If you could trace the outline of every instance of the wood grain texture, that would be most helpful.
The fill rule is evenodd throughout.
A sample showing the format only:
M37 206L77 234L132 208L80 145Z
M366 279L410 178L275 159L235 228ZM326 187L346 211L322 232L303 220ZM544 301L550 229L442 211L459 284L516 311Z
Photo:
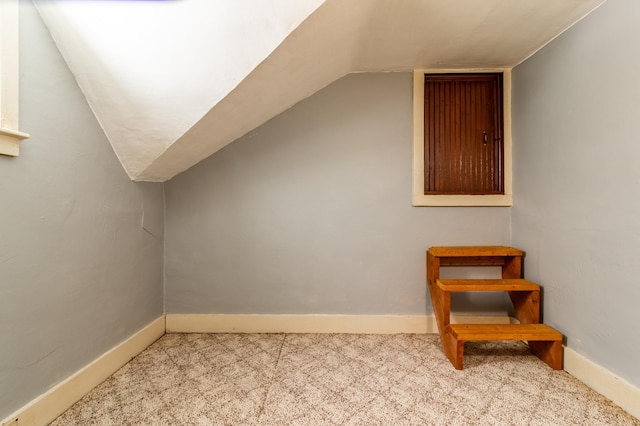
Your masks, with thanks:
M504 246L435 246L428 249L436 257L474 257L499 256L523 256L524 252L521 250L516 248Z
M483 73L479 74L465 73L463 74L426 74L424 85L424 159L425 169L424 184L425 194L504 194L504 175L502 91L502 73Z
M427 280L443 350L454 367L459 370L463 368L464 346L465 341L510 340L527 340L533 353L554 369L561 369L563 355L562 334L548 325L540 324L540 285L522 278L523 269L522 260L524 252L516 248L500 246L452 246L450 247L431 247L427 252ZM519 324L450 324L451 292L505 291L510 295ZM459 265L501 265L502 279L440 279L440 267Z
M457 340L472 341L514 340L541 341L562 341L562 334L546 324L449 324L448 330Z
M437 279L437 286L444 291L456 292L471 291L540 291L540 286L534 282L523 279Z

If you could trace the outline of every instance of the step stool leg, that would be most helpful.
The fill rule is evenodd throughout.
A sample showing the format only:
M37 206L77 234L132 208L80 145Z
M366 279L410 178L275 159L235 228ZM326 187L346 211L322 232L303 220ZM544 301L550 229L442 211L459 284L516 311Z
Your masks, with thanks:
M532 352L554 370L563 370L563 349L561 341L529 341L529 346Z
M457 340L449 331L442 336L441 341L442 342L444 351L450 361L456 370L463 370L463 365L464 341Z
M521 324L535 324L540 323L540 291L534 291L524 292L508 291L509 295L513 305L517 317Z
M510 256L505 258L505 262L502 268L502 278L507 279L517 279L522 278L522 256Z

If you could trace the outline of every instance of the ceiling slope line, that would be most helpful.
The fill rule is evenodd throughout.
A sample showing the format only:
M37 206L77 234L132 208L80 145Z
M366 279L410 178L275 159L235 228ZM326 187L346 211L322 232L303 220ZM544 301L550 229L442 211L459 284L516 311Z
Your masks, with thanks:
M249 132L345 75L354 72L406 72L415 69L469 69L512 68L525 60L602 4L603 0L462 0L455 2L436 0L359 0L355 1L323 0L220 1L194 0L187 2L54 2L50 0L33 0L43 18L121 163L132 180L163 182L188 169ZM94 35L84 13L95 16L97 5L135 5L132 17L122 19L143 19L141 12L153 10L166 25L157 30L170 35L147 34L113 45ZM180 62L182 51L199 38L205 27L204 48L186 53L188 61ZM162 50L147 43L157 37L171 46L175 55L167 60ZM217 43L219 58L209 53L207 43ZM64 31L65 18L80 27L76 35L72 24ZM110 54L122 60L115 64L103 60ZM242 56L255 45L259 47L250 58ZM228 41L217 30L235 38ZM137 30L138 21L126 21ZM45 10L50 7L59 7L52 14ZM153 58L146 64L138 56Z

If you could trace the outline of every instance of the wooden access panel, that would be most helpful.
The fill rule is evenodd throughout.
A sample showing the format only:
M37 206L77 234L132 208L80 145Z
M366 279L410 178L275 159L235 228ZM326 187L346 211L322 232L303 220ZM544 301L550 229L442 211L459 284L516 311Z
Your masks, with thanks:
M502 73L484 73L480 74L425 74L424 127L425 194L504 194L504 159L502 93Z

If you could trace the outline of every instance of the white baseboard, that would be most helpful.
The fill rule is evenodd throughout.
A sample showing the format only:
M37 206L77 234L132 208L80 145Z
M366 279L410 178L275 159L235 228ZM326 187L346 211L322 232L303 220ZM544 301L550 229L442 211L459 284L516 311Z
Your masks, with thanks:
M407 333L430 333L434 328L433 317L416 315L371 316L359 315L277 315L193 314L166 314L167 332L202 333L347 333L380 334Z
M126 340L98 358L20 409L0 423L4 426L31 425L35 426L48 424L81 398L141 352L165 333L165 319L163 315Z
M212 314L166 314L166 331L178 333L352 333L375 334L415 333L438 333L434 315L258 315ZM564 369L593 389L608 398L635 417L640 418L640 390L607 370L578 354L572 349L564 347ZM516 319L503 314L492 313L473 315L451 314L451 323L491 323L496 324L517 323Z
M594 390L612 401L633 416L640 419L640 389L621 378L568 347L564 348L564 370Z
M351 333L374 334L418 333L438 333L434 315L270 315L200 314L166 314L166 328L168 333L319 333ZM451 319L452 323L460 322L471 323L509 323L511 319L505 315L452 315Z
M215 314L168 314L155 320L131 337L20 409L0 423L3 426L34 425L45 425L50 422L165 333L295 333L360 333L364 334L437 333L434 315L237 315ZM564 369L579 380L606 397L635 417L640 419L640 389L586 358L570 348L564 347ZM451 323L513 323L514 319L502 314L480 315L452 315Z

